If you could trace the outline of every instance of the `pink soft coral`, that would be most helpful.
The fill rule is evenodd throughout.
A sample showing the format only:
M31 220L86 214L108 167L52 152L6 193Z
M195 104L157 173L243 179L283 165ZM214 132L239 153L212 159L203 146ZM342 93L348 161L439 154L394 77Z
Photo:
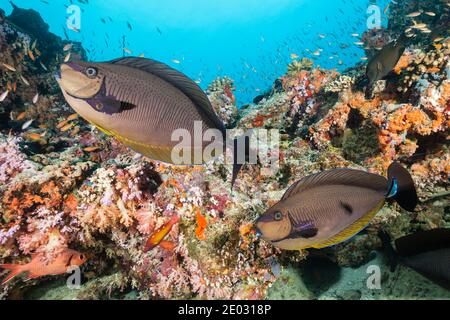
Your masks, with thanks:
M18 138L7 138L5 139L0 139L0 182L5 184L11 181L16 175L24 170L31 168L31 163L26 161L25 157L21 152L18 144L21 140Z

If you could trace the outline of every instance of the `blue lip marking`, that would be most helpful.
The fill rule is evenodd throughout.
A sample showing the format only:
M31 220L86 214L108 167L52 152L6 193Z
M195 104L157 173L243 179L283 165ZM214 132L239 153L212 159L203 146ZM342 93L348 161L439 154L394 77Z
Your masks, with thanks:
M396 178L393 178L392 181L392 183L390 187L389 191L387 195L387 198L391 198L395 197L398 191L398 183Z

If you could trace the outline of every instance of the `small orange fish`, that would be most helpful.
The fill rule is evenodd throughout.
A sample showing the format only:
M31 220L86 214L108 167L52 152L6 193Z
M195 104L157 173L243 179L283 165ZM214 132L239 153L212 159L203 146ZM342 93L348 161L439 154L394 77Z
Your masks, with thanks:
M76 113L75 113L71 115L66 119L69 121L70 121L74 120L78 118L78 114Z
M29 58L33 61L37 60L36 59L32 51L30 50L28 50L28 54Z
M202 215L199 209L197 209L196 214L197 227L195 232L198 239L201 240L206 240L206 236L205 236L204 232L207 226L207 222L206 218Z
M159 244L159 246L168 251L173 251L175 249L176 245L177 244L171 241L162 240Z
M29 82L24 76L20 75L21 80L23 81L25 85L30 86L30 83Z
M10 271L9 275L0 283L3 285L7 283L17 276L25 272L28 273L26 280L33 279L49 275L58 275L66 273L70 267L79 266L85 263L87 259L85 255L74 250L68 249L59 254L53 261L47 262L43 254L34 254L30 263L24 264L1 264L0 267Z
M93 152L98 150L101 148L97 147L93 146L94 147L87 147L83 149L85 152Z
M71 131L70 135L71 137L75 137L80 131L80 127L78 126L77 126Z
M431 73L436 73L440 72L440 68L438 67L432 67L426 70L428 71L426 72Z
M27 139L34 141L37 141L42 139L42 136L40 134L36 133L30 133L26 135Z
M59 129L63 132L65 132L69 130L73 127L73 124L69 123L71 124L68 124L64 126L61 128Z
M166 223L152 234L145 245L144 252L147 252L151 250L157 246L160 245L164 248L170 247L169 243L171 242L165 241L164 240L164 239L171 230L174 225L181 219L178 215L175 215ZM172 250L174 247L173 245Z
M3 62L3 66L10 71L15 72L17 71L16 68L8 64L4 63Z
M57 124L57 128L60 129L68 124L69 121L68 120L64 120L62 121Z
M24 119L26 115L26 112L22 112L17 116L16 121L20 121Z

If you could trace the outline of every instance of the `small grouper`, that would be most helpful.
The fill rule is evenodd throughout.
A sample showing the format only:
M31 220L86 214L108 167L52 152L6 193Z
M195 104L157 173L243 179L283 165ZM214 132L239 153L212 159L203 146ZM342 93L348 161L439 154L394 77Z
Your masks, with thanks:
M342 242L352 237L364 229L384 205L387 199L394 199L404 209L412 212L415 208L418 200L414 183L408 171L394 161L388 169L388 179L382 176L358 170L348 169L335 169L308 176L293 184L286 192L280 201L272 207L256 221L257 229L262 238L270 242L275 246L287 250L298 250L310 248L325 248Z

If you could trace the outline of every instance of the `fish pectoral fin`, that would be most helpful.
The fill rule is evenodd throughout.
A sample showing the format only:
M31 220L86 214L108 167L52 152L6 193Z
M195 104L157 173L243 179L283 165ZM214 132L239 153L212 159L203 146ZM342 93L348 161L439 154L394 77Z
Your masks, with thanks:
M133 104L125 101L123 101L117 100L112 97L104 97L93 101L92 103L94 108L96 108L98 112L107 113L105 114L111 115L119 113L127 110L131 110L135 108L137 106Z
M316 236L318 232L318 229L313 222L306 222L295 225L294 224L294 228L291 233L289 237L289 238L293 239L300 238L308 239L312 238Z
M380 204L367 214L360 219L356 221L348 227L342 231L331 238L323 242L315 244L310 247L320 249L332 246L338 244L351 238L357 234L366 227L369 223L375 216L379 210L383 207L384 203L384 199Z

